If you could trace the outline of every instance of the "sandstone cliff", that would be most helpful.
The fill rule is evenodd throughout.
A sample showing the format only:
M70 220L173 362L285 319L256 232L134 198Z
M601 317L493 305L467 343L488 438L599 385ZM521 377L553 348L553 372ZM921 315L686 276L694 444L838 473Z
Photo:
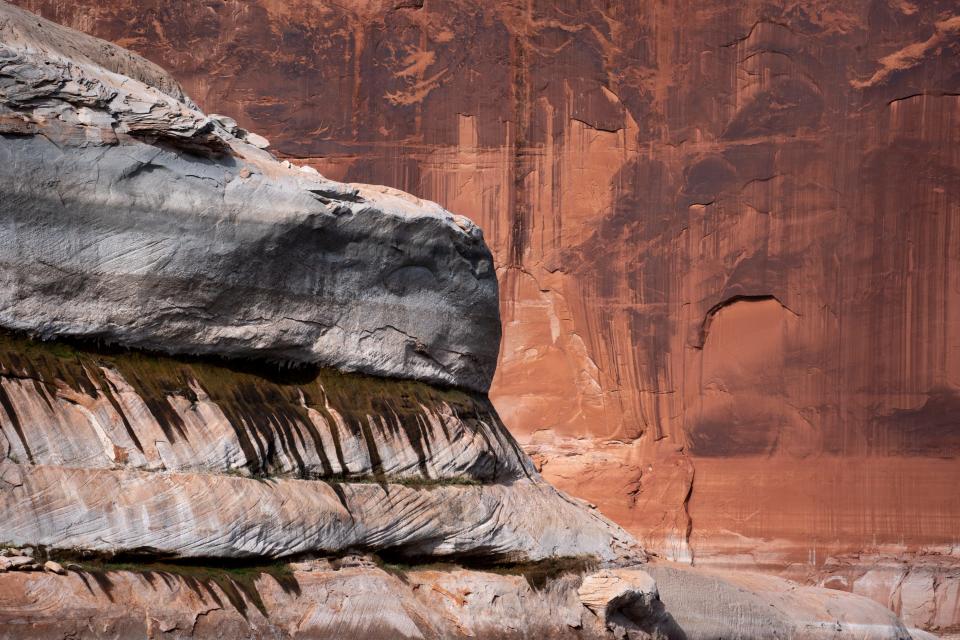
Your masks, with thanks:
M18 0L45 16L127 46L170 69L198 102L268 135L278 150L338 178L393 185L469 215L485 229L502 282L504 342L491 397L519 438L530 446L546 477L602 508L652 548L673 557L790 569L815 581L828 580L838 565L866 575L874 558L915 557L931 590L918 618L959 625L955 558L960 517L957 419L960 247L958 12L955 1L707 1L694 3L561 1L199 2ZM899 607L895 579L878 591L853 577L844 588L880 593L884 602Z
M707 638L729 634L758 639L773 627L785 638L867 638L907 640L911 635L893 613L861 597L792 585L775 579L700 573L659 564L645 571L646 554L632 537L585 502L567 496L546 483L506 429L486 396L499 344L496 279L483 237L472 222L392 189L342 184L269 155L266 140L225 116L205 115L163 71L135 56L0 2L0 435L0 637L341 637L448 637ZM409 566L441 561L444 569Z

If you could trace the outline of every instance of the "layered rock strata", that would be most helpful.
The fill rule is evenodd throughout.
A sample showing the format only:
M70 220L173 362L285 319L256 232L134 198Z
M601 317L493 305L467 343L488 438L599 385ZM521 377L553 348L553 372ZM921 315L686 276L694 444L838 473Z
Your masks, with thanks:
M313 552L336 553L351 549L386 549L412 556L482 556L520 562L583 554L606 560L635 555L633 539L593 511L544 484L485 398L473 392L437 389L421 382L372 378L333 370L274 372L275 380L220 365L132 353L107 355L6 335L0 354L0 484L0 538L9 542L117 553L136 551L183 557L279 557Z
M499 341L496 281L481 233L470 221L389 189L343 185L269 156L265 141L224 116L205 116L163 72L133 56L0 3L0 293L0 427L0 540L17 548L0 577L0 634L9 637L343 637L454 637L689 638L733 629L758 639L767 626L739 624L707 597L665 603L641 565L646 555L632 537L583 501L572 499L545 483L505 428L486 397ZM777 618L787 638L908 638L895 615L840 592L805 609L784 582L781 598L795 607ZM460 561L485 571L380 570L368 563L345 564L358 551L410 562ZM818 624L831 615L850 626L833 629ZM506 574L549 572L546 582ZM658 579L674 585L677 574L665 570Z
M180 0L16 0L47 17L124 45L171 70L200 104L267 135L281 152L338 179L392 185L468 215L483 227L503 284L504 345L491 397L519 439L538 448L545 477L597 505L655 550L672 557L780 570L800 564L814 582L828 577L832 557L937 554L960 567L956 533L960 528L958 409L960 329L960 32L956 0L706 0L689 4L645 0L528 0L288 0ZM960 630L960 613L943 629Z
M767 576L706 574L667 565L653 567L660 593L648 574L630 581L626 590L611 584L610 575L560 571L548 576L482 572L453 567L417 568L378 567L366 559L353 557L332 561L298 562L282 572L268 567L247 575L233 571L151 564L135 571L73 565L67 577L41 573L11 574L4 577L5 588L0 594L0 637L24 639L70 636L84 638L271 638L294 639L359 637L375 639L530 638L585 640L624 638L657 638L663 640L713 640L717 638L807 640L910 640L911 636L892 614L873 601L824 589L802 588Z
M377 378L327 369L282 370L260 364L180 360L137 353L99 353L92 349L34 341L11 334L0 334L0 424L3 428L2 451L7 459L33 464L83 468L222 473L251 477L289 477L307 479L461 480L468 482L508 481L532 476L533 468L484 396L475 392L439 388L416 381Z

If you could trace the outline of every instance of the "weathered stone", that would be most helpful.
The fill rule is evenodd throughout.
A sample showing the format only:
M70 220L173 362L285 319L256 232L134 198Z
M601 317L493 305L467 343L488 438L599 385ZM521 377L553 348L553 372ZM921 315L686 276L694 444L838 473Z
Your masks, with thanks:
M173 358L135 354L102 354L0 334L0 393L6 408L0 412L0 429L9 436L5 457L27 463L95 468L129 468L156 471L188 471L316 478L481 482L508 481L536 473L485 397L475 392L435 388L420 382L389 380L325 370L288 375L271 368L240 370L221 362L187 362ZM0 469L0 474L12 487L23 483L18 467Z
M5 563L8 570L21 570L30 565L33 564L33 558L28 556L20 555L7 558Z
M465 228L441 207L386 188L347 186L295 169L217 126L177 91L162 91L176 84L128 53L123 69L153 85L115 74L90 59L73 60L58 49L60 29L3 3L0 36L0 103L37 125L37 135L4 136L0 154L0 325L46 337L74 336L171 353L203 354L330 366L344 370L415 379L485 391L493 375L500 335L496 280L491 257L475 224Z
M649 631L619 628L615 637L600 618L583 606L578 595L579 575L561 573L533 586L524 576L458 569L413 569L390 574L369 564L334 568L321 561L310 570L301 567L288 572L264 573L247 582L236 581L229 572L211 565L199 572L170 565L146 566L139 572L80 566L62 578L48 574L5 574L0 629L14 629L11 623L28 624L35 638L62 637L71 633L90 638L90 619L97 620L96 637L149 637L150 629L162 629L181 638L422 638L426 639L479 638L493 640L502 638L607 639L611 638L689 640L728 638L743 640L824 640L861 640L907 638L880 608L866 600L844 594L828 599L833 625L817 626L808 611L783 607L776 597L790 594L790 587L769 593L770 584L758 588L714 578L706 595L716 606L703 610L704 617L726 615L739 630L739 635L703 634L703 623L688 609L681 609L673 619L667 617ZM751 626L742 616L754 612L755 603L762 603L761 617L768 627ZM770 620L789 620L791 627L769 625Z
M726 571L699 569L665 563L655 563L643 567L656 581L661 600L669 616L665 627L673 636L689 640L714 640L718 638L814 640L853 638L860 640L910 640L910 633L890 610L867 598L828 589L800 586L777 577L741 571Z
M228 133L236 136L239 128L237 122L233 118L219 114L209 114L209 118L221 127Z
M607 628L620 634L628 634L631 630L652 633L661 628L667 620L663 605L660 601L655 581L647 572L636 568L605 569L585 576L578 590L578 596L581 602L597 616Z
M268 139L256 133L247 131L243 131L242 136L243 139L250 144L260 149L266 149L271 146Z
M46 571L60 575L65 575L66 571L60 563L51 560L49 560L44 563L43 567Z
M658 597L654 579L644 571L636 569L611 569L598 572L585 576L578 591L578 595L582 603L597 614L604 615L617 609L622 604L629 600L637 599L649 603Z
M388 549L413 558L469 556L491 560L538 561L558 556L590 556L603 560L643 560L631 537L601 516L586 511L549 486L535 479L495 485L416 487L395 484L345 483L280 479L259 480L208 474L156 473L98 469L74 469L39 465L23 468L24 485L0 494L0 537L18 542L29 541L51 548L78 548L106 552L152 550L160 554L187 557L279 557L314 552L338 553L354 549ZM42 501L31 500L31 496L44 496Z

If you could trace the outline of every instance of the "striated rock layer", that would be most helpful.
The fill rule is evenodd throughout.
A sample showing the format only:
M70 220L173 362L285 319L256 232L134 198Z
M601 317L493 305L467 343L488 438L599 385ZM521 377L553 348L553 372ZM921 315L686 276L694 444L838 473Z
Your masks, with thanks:
M200 103L267 134L281 152L306 160L329 176L403 188L471 216L485 228L501 276L504 343L491 397L521 440L533 442L545 477L588 499L666 555L782 568L795 563L825 579L831 558L906 553L956 558L960 527L958 397L960 386L960 222L960 14L954 1L835 0L663 3L650 0L517 2L268 0L166 3L154 0L17 0L47 17L125 45L170 69ZM960 613L949 605L933 618L957 629Z
M0 597L0 638L39 639L54 637L103 638L323 638L408 639L507 638L570 639L657 638L663 640L711 640L717 638L808 640L910 640L911 636L892 614L872 601L822 589L799 588L766 576L712 574L707 576L669 566L655 566L660 593L648 574L627 598L583 588L599 580L609 585L609 574L562 571L546 576L478 572L454 567L382 569L359 557L340 560L296 563L291 571L281 573L268 568L248 576L234 572L165 565L146 566L137 571L75 566L65 577L48 574L11 574ZM640 622L622 617L626 611Z
M377 548L410 557L447 556L530 562L556 557L587 556L606 561L643 557L632 538L607 520L544 483L483 395L435 388L421 382L380 379L332 371L273 372L273 378L214 364L133 353L104 354L5 336L0 353L0 540L61 550L79 549L108 554L145 553L184 558L278 557Z
M283 371L249 363L188 361L136 353L100 353L91 349L37 342L13 335L0 333L0 454L19 463L85 468L221 473L252 477L287 477L317 479L459 480L469 482L511 481L536 475L531 464L505 428L489 401L478 393L432 387L422 382L375 378L328 369Z

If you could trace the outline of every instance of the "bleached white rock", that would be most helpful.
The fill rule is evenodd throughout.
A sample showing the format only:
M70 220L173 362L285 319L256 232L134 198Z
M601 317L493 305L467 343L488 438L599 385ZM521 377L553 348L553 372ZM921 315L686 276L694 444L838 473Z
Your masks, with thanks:
M467 556L518 561L538 561L553 557L592 556L604 561L643 560L632 537L605 518L585 511L539 479L519 480L509 484L419 487L396 484L344 483L280 479L259 480L208 474L159 473L98 469L73 469L40 465L21 468L24 485L0 492L0 537L64 549L76 548L107 552L144 550L184 557L278 557L319 551L334 554L353 549L388 549L414 558ZM31 496L43 496L43 501L31 500Z

